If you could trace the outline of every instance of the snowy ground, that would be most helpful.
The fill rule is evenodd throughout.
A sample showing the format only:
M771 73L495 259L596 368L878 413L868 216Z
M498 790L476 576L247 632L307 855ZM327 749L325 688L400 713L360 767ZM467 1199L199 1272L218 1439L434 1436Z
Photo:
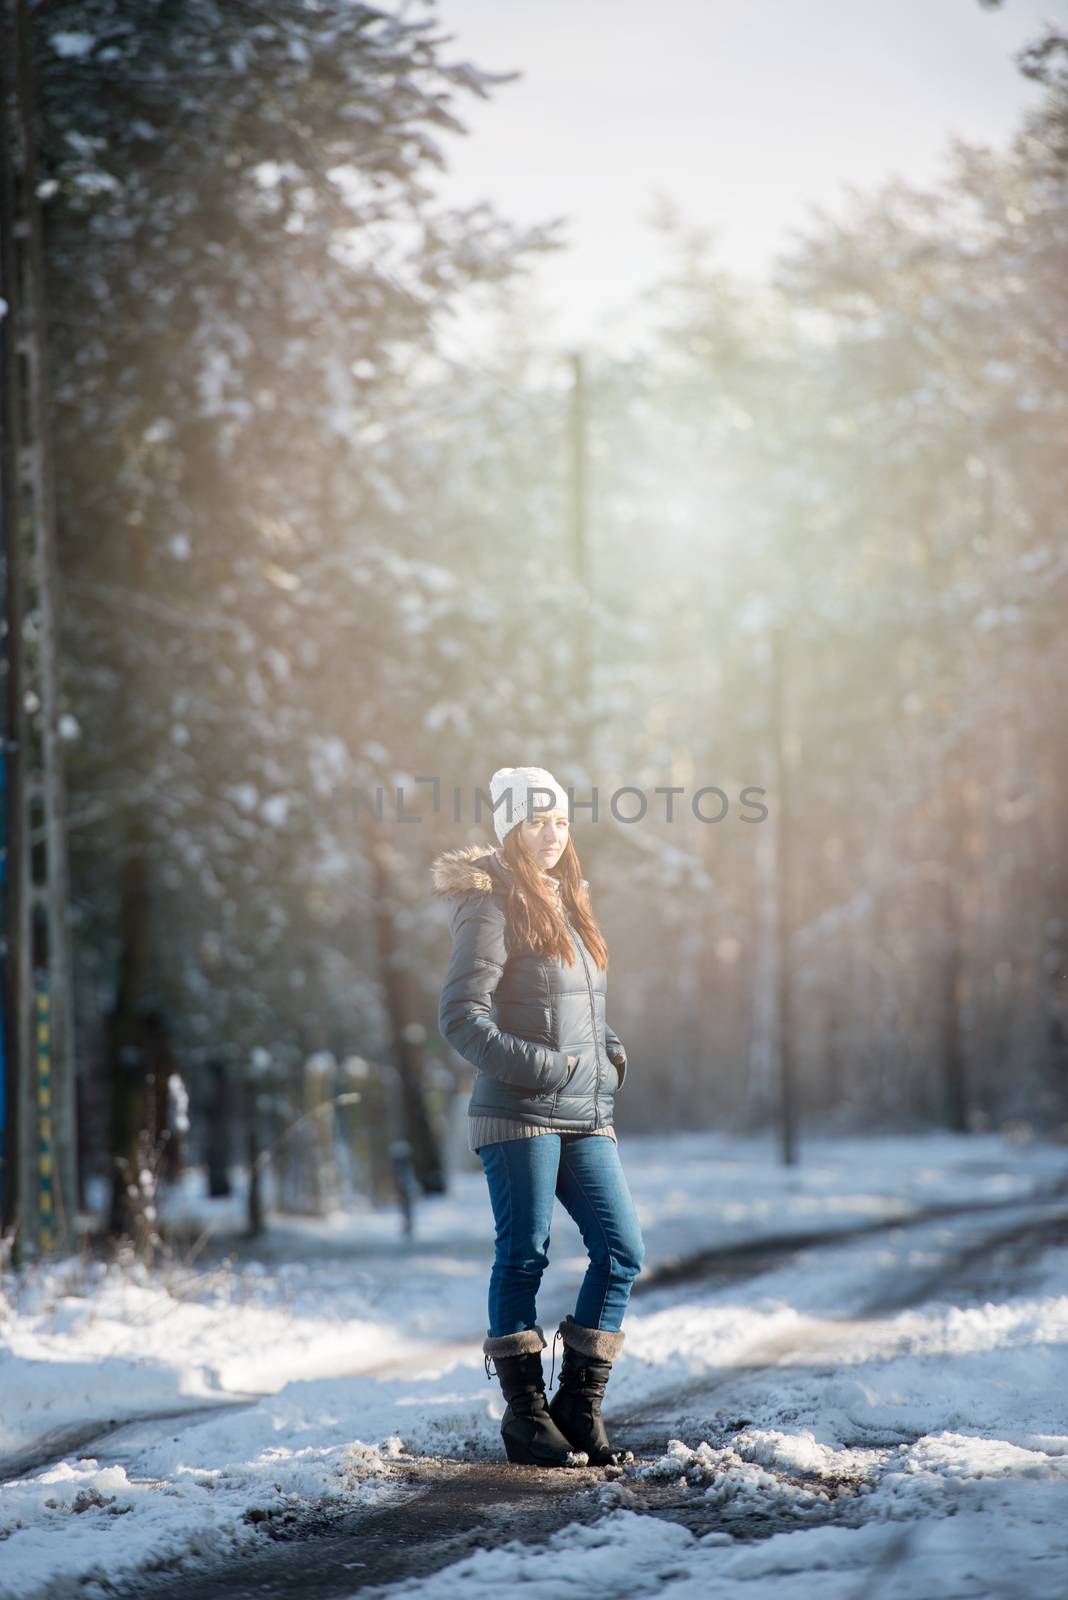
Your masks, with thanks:
M471 1596L523 1580L528 1594L715 1596L729 1587L765 1600L794 1591L799 1573L817 1575L822 1598L1068 1596L1068 1149L989 1137L809 1142L799 1171L780 1170L767 1143L698 1136L623 1139L621 1150L647 1238L647 1262L626 1319L627 1345L613 1372L606 1410L612 1432L640 1456L622 1472L539 1473L504 1467L498 1429L503 1403L481 1360L492 1224L482 1173L460 1173L447 1197L423 1204L410 1245L393 1214L364 1212L319 1223L278 1222L256 1260L239 1245L154 1272L75 1261L4 1280L0 1297L0 1595L110 1594L124 1573L138 1595L169 1594L167 1573L183 1572L179 1593L267 1593L204 1567L270 1548L273 1570L298 1561L302 1592L345 1595L376 1579L373 1559L360 1569L361 1530L395 1511L413 1532L433 1522L433 1501L476 1473L484 1550L427 1559L389 1592ZM538 1311L548 1337L573 1300L586 1260L576 1229L560 1209ZM518 1470L524 1495L543 1494L548 1524L528 1508L485 1533L486 1497L508 1502ZM344 1513L348 1579L330 1571L328 1542L302 1533Z

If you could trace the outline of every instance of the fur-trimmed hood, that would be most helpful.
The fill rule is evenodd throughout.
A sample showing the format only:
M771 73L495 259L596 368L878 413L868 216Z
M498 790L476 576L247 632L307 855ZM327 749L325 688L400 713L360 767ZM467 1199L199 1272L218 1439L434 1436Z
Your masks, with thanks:
M497 859L492 845L467 845L445 851L435 858L430 869L433 893L445 896L477 890L484 893L491 893L498 886L492 875L493 870L502 875L510 873L510 869ZM479 864L487 855L493 857L493 867L487 870L487 866ZM583 887L588 888L588 880L582 879Z
M493 847L489 845L468 845L442 852L433 862L430 868L433 892L439 895L448 895L478 890L489 893L495 886L492 878L484 866L476 866L475 862L493 853Z

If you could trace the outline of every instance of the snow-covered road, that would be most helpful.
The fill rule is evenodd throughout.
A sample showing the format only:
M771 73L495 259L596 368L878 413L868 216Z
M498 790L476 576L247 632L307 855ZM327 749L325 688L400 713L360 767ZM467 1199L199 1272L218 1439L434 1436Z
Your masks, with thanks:
M822 1600L882 1593L921 1596L1068 1595L1068 1151L991 1139L853 1140L807 1148L801 1170L784 1174L755 1141L627 1139L623 1153L650 1247L606 1406L613 1432L641 1456L624 1471L533 1472L504 1464L499 1441L500 1391L486 1380L479 1348L491 1230L481 1174L463 1173L448 1199L423 1209L420 1241L406 1248L387 1237L395 1219L373 1215L303 1236L303 1260L276 1259L293 1248L292 1230L272 1241L273 1261L216 1263L195 1277L102 1273L96 1280L8 1283L3 1446L30 1449L43 1433L42 1395L52 1427L131 1412L159 1375L188 1403L218 1402L272 1382L276 1392L237 1410L114 1431L88 1459L80 1452L2 1488L0 1578L5 1596L95 1592L142 1594L146 1596L341 1595L410 1578L432 1597L523 1581L529 1593L713 1595L744 1583L753 1597L784 1595L800 1573L818 1573ZM571 1305L584 1260L577 1234L561 1212L541 1304L547 1330ZM114 1382L127 1368L133 1380L125 1413Z

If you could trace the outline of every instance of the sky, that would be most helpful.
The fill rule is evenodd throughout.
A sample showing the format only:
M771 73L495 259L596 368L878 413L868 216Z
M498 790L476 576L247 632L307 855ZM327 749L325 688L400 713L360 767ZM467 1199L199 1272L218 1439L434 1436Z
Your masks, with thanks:
M464 94L455 105L470 134L442 141L452 170L436 185L442 198L459 205L488 198L504 215L528 224L565 216L568 250L539 264L535 280L548 331L565 345L620 332L622 309L656 274L665 249L647 222L655 203L665 197L685 219L714 233L718 260L737 271L760 275L806 220L813 203L836 209L848 184L868 191L893 174L921 182L937 176L952 134L994 145L1004 144L1039 91L1019 73L1013 56L1038 33L1044 18L1068 24L1068 0L1005 0L1000 10L988 10L976 0L656 0L437 0L438 30L453 40L445 55L496 72L519 70L522 78L497 87L486 102Z

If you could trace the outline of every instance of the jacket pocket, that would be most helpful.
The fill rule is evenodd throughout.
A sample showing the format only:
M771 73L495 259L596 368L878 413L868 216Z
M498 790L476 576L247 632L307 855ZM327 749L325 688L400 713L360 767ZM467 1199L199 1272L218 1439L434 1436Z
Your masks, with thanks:
M599 1076L597 1046L584 1045L560 1046L563 1052L576 1058L572 1068L557 1092L559 1096L594 1094Z

